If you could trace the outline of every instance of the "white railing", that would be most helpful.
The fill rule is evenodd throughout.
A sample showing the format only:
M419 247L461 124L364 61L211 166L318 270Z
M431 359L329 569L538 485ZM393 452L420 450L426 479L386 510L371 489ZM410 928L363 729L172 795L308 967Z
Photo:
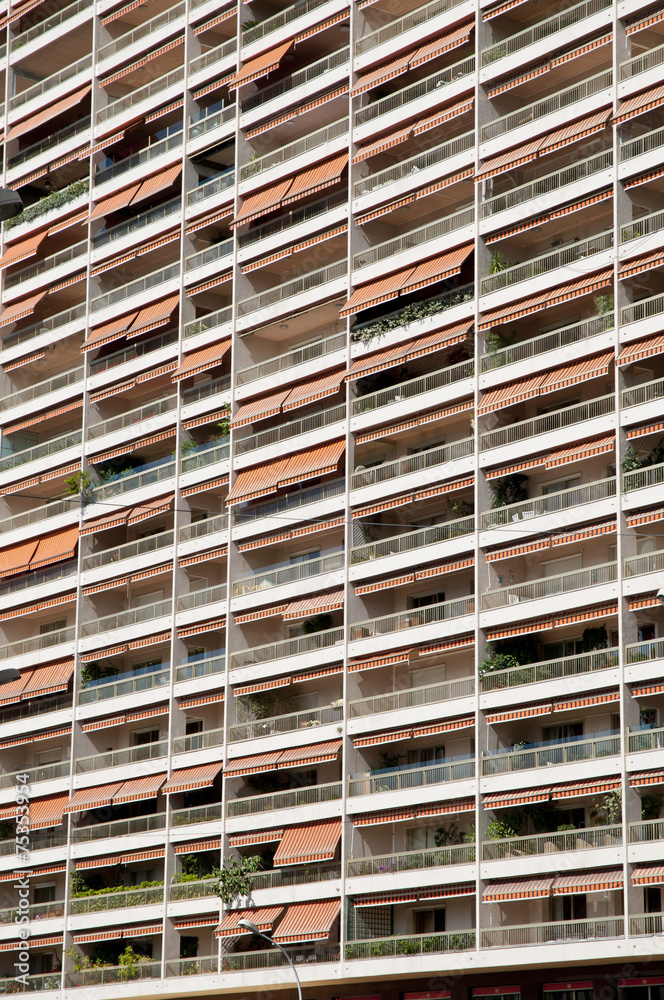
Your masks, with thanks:
M240 667L259 664L329 648L343 643L344 632L343 628L333 628L315 633L271 643L232 653L232 668L236 669Z
M0 400L0 409L5 410L34 400L40 397L77 384L84 381L85 368L82 366L59 374L41 382L34 384L14 393L6 395Z
M347 272L347 264L345 259L329 266L296 278L275 287L242 300L238 304L238 316L245 316L270 307L302 293L310 291L345 276Z
M106 839L129 836L135 834L142 834L165 829L166 823L166 812L113 821L108 823L91 825L86 827L72 826L72 837L74 843L88 843L100 839Z
M597 398L588 402L565 408L512 424L496 430L481 434L481 451L508 444L513 444L534 436L578 424L614 412L615 398L611 395Z
M528 46L547 39L553 34L571 27L575 27L585 20L602 11L611 8L611 0L586 0L584 2L569 8L536 24L529 28L503 40L482 51L482 65L485 66L504 58Z
M644 728L640 730L629 734L629 739L628 752L633 753L656 750L664 748L664 727Z
M661 485L664 481L664 463L650 466L623 475L623 491L625 492L648 487L655 485Z
M591 919L542 923L486 929L481 931L481 948L509 948L523 946L556 943L565 943L569 944L582 941L624 937L624 917L607 917L600 919Z
M583 160L577 161L565 167L488 199L482 203L481 211L483 220L497 213L531 202L536 198L546 195L565 186L585 179L602 170L610 169L613 164L613 154L611 149Z
M481 356L481 372L488 372L504 366L533 358L543 353L564 348L569 345L612 330L614 323L614 313L610 312L598 317L545 333L526 341Z
M10 113L41 95L50 93L61 84L80 74L90 70L92 65L92 55L87 55L76 62L69 65L17 94L10 99L9 107Z
M102 231L93 237L93 245L95 249L109 244L154 223L180 213L182 201L179 196L161 205L143 212L127 221Z
M82 440L82 432L78 430L42 443L27 449L7 455L0 460L0 473L15 469L24 464L53 456L61 451L80 445Z
M354 186L354 197L359 198L385 186L407 178L433 166L443 163L449 159L474 148L475 142L475 132L470 132L444 143L435 148L419 154L374 174L369 175L356 182Z
M445 368L427 375L391 386L390 388L356 398L353 402L353 411L354 415L416 397L453 384L458 381L471 377L474 369L474 361L468 360Z
M43 259L5 277L5 287L9 288L29 280L39 275L76 260L81 257L87 257L88 251L88 242L86 240L57 253Z
M661 231L664 227L664 212L658 211L640 217L621 227L620 234L620 240L621 244Z
M59 26L67 20L94 6L92 0L77 0L75 2L58 11L38 24L24 31L11 40L12 54L20 48L46 32Z
M197 204L222 192L227 191L234 187L235 181L235 172L233 168L227 168L211 178L205 179L206 180L187 192L187 206Z
M139 407L100 422L92 424L88 427L87 434L88 441L111 433L138 425L149 419L166 414L176 414L178 394L173 394L149 402Z
M121 175L129 170L141 165L145 165L152 160L180 146L183 139L181 127L179 130L149 145L145 148L97 172L94 179L96 187L110 179Z
M354 122L356 127L403 107L408 104L436 91L474 73L475 69L475 57L467 57L455 64L419 82L371 104L355 113Z
M534 600L538 600L572 592L615 581L617 577L617 563L613 562L585 569L514 585L483 593L481 599L481 607L483 611L514 605Z
M267 568L259 574L237 579L232 583L232 596L237 597L266 590L274 587L296 582L343 569L344 563L344 552L339 552L323 557L309 560L278 568Z
M625 655L626 663L629 664L657 659L664 658L664 640L660 639L630 644L625 646Z
M319 803L339 800L342 796L342 782L334 782L321 785L311 786L250 797L229 799L227 805L227 817L248 816L283 809L291 809L303 806L308 806Z
M620 148L620 161L622 162L645 153L661 147L664 143L664 127L659 127L637 138L627 141Z
M195 471L228 460L230 453L230 447L227 439L221 443L208 448L204 448L186 456L181 462L181 472L183 473Z
M179 665L176 669L176 679L178 682L224 672L226 667L226 660L225 651L215 655L198 660L194 660Z
M182 611L205 606L209 604L221 601L225 601L227 596L227 588L226 584L210 587L184 595L178 598L177 605L177 610Z
M346 407L344 403L329 409L310 414L305 417L262 431L244 437L235 439L235 455L243 455L261 448L330 426L346 419ZM302 443L294 442L292 447L301 447Z
M515 749L508 751L501 750L482 757L482 772L483 776L505 774L529 769L610 757L620 753L620 736L612 733L608 733L596 738L581 738L571 741L557 740L531 744L522 749L519 744L515 744Z
M664 61L664 45L661 45L640 55L625 61L620 64L620 79L623 81L662 65Z
M481 673L481 691L484 692L509 688L532 683L575 676L579 674L610 668L618 665L619 650L618 646L593 652L569 656L554 660L547 660Z
M661 936L664 931L664 913L651 913L630 917L629 924L629 935L639 936L643 935L652 936L656 935Z
M171 530L163 532L97 552L83 557L82 570L86 571L103 566L114 564L126 559L153 552L173 544L174 540L174 532Z
M353 547L351 551L351 564L355 565L366 561L420 549L435 544L472 533L475 528L475 518L471 516L386 538L379 541Z
M188 137L191 141L223 125L235 120L237 112L237 106L234 102L219 110L207 109L202 109L191 118L188 130Z
M189 69L189 75L191 76L213 65L226 59L234 54L237 50L237 38L232 38L227 41L209 50L200 56L190 61Z
M321 78L324 85L326 76L334 70L349 65L350 61L350 49L346 47L330 54L287 77L272 86L267 87L242 101L242 112L247 113L265 104L285 95L296 88L311 84ZM313 93L313 87L309 92Z
M213 263L223 258L228 258L227 265L231 265L234 245L234 240L230 239L221 243L209 247L203 250L190 255L185 260L185 272L189 272L199 267Z
M221 309L189 322L184 327L184 335L185 339L195 336L201 333L209 331L225 325L232 321L232 307L225 307Z
M91 303L91 311L94 312L122 302L128 298L144 293L179 276L180 272L179 262L178 262L129 283L114 290L94 298Z
M50 317L46 317L35 323L2 339L2 349L6 350L18 346L46 333L56 331L62 327L81 319L86 316L86 305L83 303Z
M654 819L629 824L629 843L649 843L664 840L664 819Z
M250 739L255 739L305 728L310 729L321 725L341 722L343 715L343 705L322 707L279 716L265 718L232 726L230 730L229 741L234 742Z
M209 517L204 520L193 522L191 524L181 526L179 530L179 541L181 542L196 538L200 538L212 533L223 531L228 529L228 513L225 513Z
M398 613L364 621L350 627L350 640L355 641L373 636L389 634L411 628L429 625L446 621L474 613L475 601L473 597L446 601L405 612Z
M165 90L182 82L184 78L184 67L179 67L122 97L110 100L106 106L98 110L96 114L96 121L99 125L129 110L144 101L155 98Z
M475 684L473 676L456 680L413 688L403 691L396 691L363 699L354 700L349 703L350 717L355 718L446 701L473 695L475 690Z
M625 577L632 577L661 571L664 567L664 551L630 558L624 561L624 573Z
M170 599L146 605L128 609L115 614L105 616L101 618L82 622L81 627L81 636L85 637L99 634L108 631L147 622L170 614L172 603Z
M162 464L156 464L134 475L121 476L117 479L94 488L94 497L92 502L102 502L130 491L167 480L172 479L175 473L175 462L165 458Z
M299 18L324 5L328 0L302 0L294 4L266 19L260 23L247 28L242 35L242 45L247 46Z
M459 229L472 225L475 217L473 206L468 206L453 214L439 219L420 228L372 247L366 249L354 255L353 260L353 269L360 269L406 251L443 237Z
M249 161L241 167L240 179L244 180L254 176L272 167L327 145L337 138L347 136L348 130L348 121L344 118L304 137Z
M296 348L270 359L238 371L236 377L237 385L244 385L256 380L267 377L319 358L342 349L346 347L346 334L336 334L332 336L301 347Z
M129 982L134 983L138 980L159 979L161 975L161 961L138 963L129 967L125 966L98 966L78 972L65 973L64 982L66 988L87 988L120 984Z
M401 35L408 31L426 24L430 20L448 12L460 4L464 0L432 0L432 1L372 32L359 39L355 44L355 54L360 55Z
M99 49L97 55L97 61L101 61L132 44L149 35L153 32L172 23L185 13L185 3L177 3L176 5L125 33Z
M349 778L348 793L351 797L425 787L453 781L473 779L475 775L475 757L459 757L432 763L426 766L412 765L377 770L353 775Z
M580 829L572 831L543 833L533 836L523 836L514 838L484 842L482 846L482 861L512 859L543 854L622 846L622 826L612 826L592 829Z
M361 877L385 874L393 874L404 871L422 870L460 864L475 863L475 844L444 847L422 851L412 851L348 860L347 865L347 877Z
M141 745L114 751L79 758L75 762L76 773L88 773L92 771L165 758L168 754L169 746L167 741Z
M568 489L486 511L481 514L481 528L484 530L518 521L541 516L613 497L616 493L616 479L612 477L597 482Z
M475 931L458 931L445 933L432 933L424 935L414 935L348 942L345 946L345 957L347 961L366 959L446 953L471 950L475 948L476 936Z
M520 264L513 264L501 271L483 278L481 284L481 294L487 294L539 276L564 267L568 268L579 261L611 248L613 244L613 232L608 232L592 238L574 243L559 250L542 255Z
M352 490L389 481L415 472L419 472L452 461L458 460L472 454L474 449L474 438L468 438L440 447L436 447L390 462L366 469L357 471L352 475Z
M653 381L624 390L621 397L621 404L623 408L626 408L659 399L664 398L664 379L658 379Z
M61 630L50 632L8 644L0 646L0 660L8 659L17 656L23 656L74 641L76 637L75 627L69 627Z
M221 729L209 730L179 738L174 739L173 744L173 753L182 753L222 746L224 742L225 729Z
M134 676L84 688L79 693L78 698L79 704L93 704L142 691L151 690L158 694L160 688L168 688L170 680L170 668L168 668L150 673L138 674Z
M26 768L13 772L0 775L0 789L12 788L19 784L31 784L44 781L51 781L58 778L70 776L70 760L56 763L33 768Z

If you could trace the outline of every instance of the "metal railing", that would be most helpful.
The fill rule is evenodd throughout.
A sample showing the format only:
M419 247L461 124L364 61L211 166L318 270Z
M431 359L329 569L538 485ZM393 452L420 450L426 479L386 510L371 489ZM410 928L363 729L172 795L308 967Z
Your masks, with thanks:
M472 533L475 527L474 515L452 521L405 533L360 546L356 546L351 549L351 564L356 564L375 559L408 552Z
M463 0L431 0L433 1L416 9L359 39L355 44L355 54L360 55L406 32L418 27L458 6Z
M169 743L165 741L152 743L144 744L115 751L83 757L76 760L75 765L76 773L87 773L101 769L167 757Z
M268 568L258 574L234 580L232 586L232 596L237 597L266 590L273 587L308 579L312 577L342 569L344 565L344 552L337 552L326 556L272 569Z
M104 616L98 619L89 620L81 623L81 637L85 637L99 634L108 631L154 620L163 616L170 614L172 603L169 598L152 604L130 608L114 614Z
M177 608L178 612L195 608L203 607L209 604L221 601L225 601L227 597L227 584L223 584L202 589L179 597L177 603Z
M182 205L181 199L179 196L161 205L143 212L131 219L101 232L94 236L92 241L94 249L100 248L154 223L179 213Z
M230 728L229 741L234 742L250 739L256 739L272 735L338 722L343 719L343 705L333 706L332 705L278 716L270 717L235 725Z
M482 847L482 861L510 859L551 853L566 852L620 846L622 842L622 826L611 826L591 829L580 829L572 831L543 833L533 836L524 836L502 840L483 842Z
M185 339L217 328L226 325L232 321L232 307L228 306L188 323L184 325L184 335Z
M661 485L664 481L664 463L660 463L632 472L623 474L623 491L627 492L632 490L644 488L655 485Z
M27 907L27 915L30 921L37 919L44 919L60 917L64 917L64 900L34 904L32 904ZM0 925L13 924L15 920L20 924L20 915L26 913L24 909L14 908L0 909Z
M179 147L183 142L182 128L178 130L137 152L113 164L98 171L94 177L96 187L110 179L119 176L131 169L146 164L151 160Z
M217 895L216 890L219 884L218 878L212 877L211 878L198 881L174 883L169 886L168 897L168 901L179 901L187 899L199 899Z
M329 409L313 413L301 418L235 440L235 455L242 455L263 447L283 441L333 425L345 420L346 414L346 407L343 403ZM292 447L302 447L301 443L296 442Z
M624 561L624 573L625 577L631 577L661 571L664 566L664 551L631 558Z
M472 225L474 221L474 206L468 206L451 215L441 218L436 221L418 229L364 250L354 255L353 260L353 269L359 269L384 260L388 258L431 241L439 239L463 227Z
M347 272L347 263L345 258L326 267L288 281L271 289L261 292L242 300L238 304L238 316L245 316L267 308L295 296L322 286L345 276Z
M155 690L168 686L170 679L170 668L163 670L157 670L152 673L138 674L132 677L120 680L111 681L81 690L78 696L78 703L82 705L87 704L93 704L142 691Z
M317 9L325 4L328 0L300 0L300 1L266 19L257 25L253 25L242 33L242 46L246 46L285 26L295 20Z
M39 992L49 990L60 990L62 985L62 972L52 972L52 973L29 975L25 977L26 986L23 990L20 984L8 979L3 979L0 983L0 991L3 995L27 992Z
M28 161L46 151L53 149L70 138L90 128L91 122L90 116L85 116L31 145L9 158L8 167L10 169Z
M232 668L236 669L240 667L263 663L311 652L343 644L344 628L334 628L307 635L287 639L240 651L232 654Z
M0 646L0 660L11 658L15 656L22 656L63 644L73 642L77 636L74 626L60 630L46 633L12 643Z
M484 277L481 284L481 294L488 294L560 268L567 267L579 261L613 247L613 232L607 232L593 238L573 243L562 249L536 257L529 261L513 265L498 273Z
M237 50L237 39L234 37L209 50L191 61L189 67L189 75L191 76L235 54Z
M663 934L664 928L664 913L649 913L629 918L629 935L638 936L646 935L650 936Z
M417 765L405 765L394 768L388 768L352 775L348 780L348 796L353 797L364 795L399 791L455 781L472 779L475 775L475 757L451 757L425 766Z
M278 968L287 964L286 960L282 953L273 949L268 949L261 951L225 954L221 960L220 971L224 973L238 971L253 971L261 969L267 969ZM310 946L300 946L290 950L293 960L299 965L322 964L340 961L339 946L329 946L319 945L314 947Z
M57 253L43 259L5 277L5 287L9 288L26 281L46 272L76 260L81 257L87 257L88 251L88 242L86 240Z
M46 333L53 332L86 316L86 305L83 303L49 317L45 317L38 322L2 339L2 349L6 350L18 346ZM87 194L84 200L87 206Z
M363 699L354 700L349 702L350 718L358 718L403 709L452 700L473 695L475 690L475 682L473 676L456 680L443 682L433 685L427 685L408 689L404 691L396 691Z
M579 941L624 937L624 917L606 917L601 919L593 919L553 922L485 929L481 931L481 948L505 948L552 943L571 943Z
M662 840L664 839L664 819L656 819L637 822L629 823L629 843L649 843Z
M655 727L651 728L643 728L638 731L629 733L628 744L628 752L631 753L661 749L664 747L664 727Z
M221 654L181 664L176 669L176 681L179 682L218 673L224 673L226 666L226 659L225 652Z
M76 575L77 571L77 559L69 561L40 570L26 572L21 576L4 584L0 584L0 597L21 592L35 586L39 586Z
M143 342L132 344L114 353L90 360L90 374L94 375L111 370L116 367L170 345L176 343L178 339L178 329L173 329Z
M612 330L614 325L614 313L610 312L603 315L546 333L514 345L509 346L492 353L481 356L481 372L488 372L507 365L530 359L544 353L555 350L560 350L569 345Z
M73 701L71 692L60 695L52 695L48 697L34 700L30 699L25 701L13 704L0 710L0 725L19 720L40 716L64 709L71 708ZM31 850L34 849L34 842L31 838Z
M91 303L92 312L98 311L121 302L129 298L143 293L175 278L179 277L180 269L178 262L129 283L114 290L94 298Z
M524 583L485 592L481 597L481 607L483 611L495 609L572 592L598 585L614 582L617 578L617 563L613 562L551 577L542 578Z
M480 438L482 451L508 444L513 444L534 436L578 424L614 412L615 402L613 395L606 395L587 402L564 408L482 434Z
M12 97L9 103L9 111L12 112L41 95L50 93L61 84L87 71L89 76L89 72L92 66L92 57L90 54L36 83Z
M85 370L83 366L55 375L48 379L25 388L11 394L6 395L0 401L0 410L6 410L22 404L30 402L42 396L83 382Z
M631 664L650 660L664 658L664 640L660 639L630 644L625 646L625 660L627 664Z
M132 475L122 477L94 488L94 502L101 502L133 490L174 478L176 465L170 458L161 459L161 464L155 464L151 467Z
M472 376L474 368L474 363L471 359L445 368L427 375L394 385L387 389L358 397L353 402L353 415L362 413L396 403L406 399L411 399L425 393L431 392Z
M181 460L181 473L186 473L209 467L211 465L228 460L230 455L230 450L229 439L210 447L206 447L199 451L194 451Z
M222 729L208 730L173 740L173 753L184 753L192 751L222 746L224 742L224 736L225 730L221 728Z
M6 456L0 459L0 473L15 469L26 463L35 461L52 456L64 450L80 445L82 440L82 431L78 430Z
M191 140L199 137L227 123L235 120L237 111L237 105L234 102L219 110L214 110L214 106L206 109L201 109L196 115L191 118L188 130L188 138Z
M124 96L113 99L109 97L109 103L104 107L99 109L96 114L96 123L101 124L133 108L142 102L154 98L165 90L182 82L184 78L184 67L177 68Z
M346 47L336 51L309 65L271 86L265 88L243 100L241 109L243 113L249 112L283 96L296 88L310 84L335 70L350 64L350 48Z
M353 473L351 489L355 490L368 486L390 481L396 478L418 472L452 461L458 460L473 454L474 446L474 438L467 438L450 444L425 450L409 456Z
M155 417L171 413L175 419L177 404L177 393L153 400L139 407L97 423L89 425L87 432L87 440L92 440L110 433L136 425L141 425L145 421Z
M66 846L68 838L66 833L57 833L53 830L49 831L42 831L31 833L30 838L30 853L40 850ZM0 841L0 856L3 857L13 856L16 852L16 841L13 837L11 840Z
M481 675L480 690L484 692L509 688L531 683L574 676L584 673L607 669L618 665L619 647L612 647L598 651L564 657L556 660L547 660L488 672Z
M307 884L314 882L334 880L341 878L341 867L340 862L329 862L327 863L308 863L305 868L298 867L287 869L275 869L265 872L259 872L252 875L252 889L255 890Z
M219 961L217 955L212 956L189 958L167 961L165 967L165 977L174 977L217 973Z
M178 826L191 825L204 822L214 822L220 820L222 815L222 808L220 803L216 804L186 808L184 809L174 810L172 814L172 826Z
M113 821L108 823L91 825L84 827L72 826L73 843L88 843L93 841L163 830L166 825L166 812L151 815Z
M418 100L475 72L475 57L467 57L455 64L413 85L407 87L387 97L381 99L356 112L354 118L354 126L359 126L398 109L409 103Z
M344 118L304 137L254 159L241 166L240 179L245 180L258 174L270 168L329 144L335 139L347 136L348 132L348 124L346 119Z
M368 620L350 626L350 641L356 641L373 636L389 634L411 628L426 626L460 617L474 613L475 605L474 596L441 602L416 609Z
M12 53L46 32L55 28L85 10L93 7L93 0L76 0L76 1L53 14L38 24L34 25L12 39Z
M243 249L267 238L319 217L321 215L339 208L347 206L347 193L344 189L303 207L294 209L268 223L248 230L239 237L239 246Z
M206 178L202 183L187 192L187 206L195 205L224 191L232 189L235 184L235 173L234 168L226 168L210 178Z
M237 524L243 524L259 518L268 517L305 506L309 504L341 496L345 491L345 480L336 480L313 488L299 490L286 495L276 500L264 501L233 515Z
M185 3L177 3L176 5L125 33L99 49L97 53L97 62L101 61L124 48L145 37L160 28L170 24L185 14Z
M620 148L620 161L623 162L634 157L661 147L664 143L664 127L659 127L638 137L625 142Z
M620 735L610 732L593 738L580 737L573 740L555 740L529 744L524 749L517 743L515 749L508 751L502 750L496 751L482 758L482 772L483 776L504 774L522 770L603 758L620 754Z
M589 484L568 489L486 511L481 514L481 526L482 530L505 525L515 522L554 513L612 497L616 495L616 479L612 477Z
M474 148L475 142L475 132L470 132L455 138L435 148L419 154L374 174L369 175L356 182L354 186L354 197L358 198L434 166L443 163L449 159Z
M664 379L658 379L653 381L624 390L621 395L621 404L623 408L626 408L659 399L664 398Z
M547 98L535 102L515 112L511 113L483 126L481 130L481 141L485 142L551 114L566 109L579 102L602 92L612 86L613 78L612 71L608 70L589 78L584 81Z
M345 961L364 959L446 953L471 950L475 948L476 936L475 931L458 931L445 933L432 933L424 935L414 935L348 942L345 946Z
M611 7L611 0L586 0L584 2L568 8L563 11L536 24L529 28L503 40L482 51L481 63L485 66L511 55L528 46L547 39L557 32L573 27L596 14Z
M335 334L335 335L289 351L268 360L241 370L237 372L236 379L238 385L243 385L319 358L342 349L346 347L346 334Z
M193 522L190 524L181 526L179 530L179 541L182 542L192 539L200 538L212 533L227 530L229 525L229 517L227 512L212 516L200 521Z
M587 178L603 170L610 169L613 164L613 150L607 150L586 159L575 162L561 169L492 197L482 203L481 213L483 220L495 214L530 202L534 199L548 194L565 186Z
M339 800L342 796L342 782L334 782L321 785L312 786L244 798L229 799L227 806L227 817L247 816L284 809L290 809L319 803Z
M82 568L85 571L117 563L127 559L153 552L172 545L174 541L174 530L169 530L107 549L83 557Z
M4 534L14 530L36 524L44 520L75 510L74 504L79 505L80 501L77 496L71 499L55 501L49 504L26 511L0 521L0 534Z
M625 61L620 64L620 79L623 81L657 67L661 66L664 61L664 45L660 45L640 55Z
M23 769L10 773L0 775L0 789L8 788L16 786L18 784L31 784L44 781L50 781L58 778L70 776L70 762L67 760L56 763L39 767ZM17 780L19 775L21 780Z
M422 851L412 851L348 860L347 865L347 877L360 877L427 869L453 865L474 863L476 852L474 843L439 848Z
M161 962L143 962L130 966L98 966L78 972L66 973L64 977L65 988L72 988L104 986L129 982L134 983L139 980L157 979L161 977Z
M664 212L658 211L640 217L621 227L620 232L620 244L624 243L661 231L664 227Z
M188 256L185 260L185 272L191 271L199 267L216 262L225 257L228 258L228 263L232 263L232 257L234 245L234 239L232 238L221 243L212 246Z

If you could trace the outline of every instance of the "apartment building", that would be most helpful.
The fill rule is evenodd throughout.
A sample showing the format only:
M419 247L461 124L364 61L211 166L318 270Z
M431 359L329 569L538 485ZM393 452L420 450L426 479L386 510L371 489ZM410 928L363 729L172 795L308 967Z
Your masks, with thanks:
M74 997L296 995L292 972L278 949L239 926L246 917L288 949L309 1000L480 1000L660 1000L664 979L664 608L656 596L664 582L664 5L634 0L427 0L131 0L2 0L3 184L20 192L25 211L3 226L1 251L0 666L20 669L20 679L0 687L0 993L61 990ZM231 859L243 872L259 856L249 892L220 900L215 873ZM18 878L29 880L29 968L20 967ZM16 854L16 788L28 786L30 855Z

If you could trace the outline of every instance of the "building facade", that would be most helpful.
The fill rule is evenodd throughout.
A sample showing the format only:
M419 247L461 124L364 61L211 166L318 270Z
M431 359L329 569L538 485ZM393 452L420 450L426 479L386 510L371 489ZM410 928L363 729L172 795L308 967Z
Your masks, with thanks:
M662 988L664 717L664 330L664 6L636 1L306 0L298 2L208 0L29 0L3 10L4 185L20 191L25 211L3 226L1 266L0 664L21 674L0 688L0 991L104 996L294 994L292 975L278 950L238 925L247 916L291 952L308 998L571 1000L659 1000Z

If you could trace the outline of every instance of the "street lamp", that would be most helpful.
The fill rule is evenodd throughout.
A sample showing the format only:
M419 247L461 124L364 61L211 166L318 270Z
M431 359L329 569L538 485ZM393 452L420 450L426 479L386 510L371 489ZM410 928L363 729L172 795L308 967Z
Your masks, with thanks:
M20 679L20 671L15 668L0 668L0 684L3 684Z
M0 222L5 221L18 215L23 211L23 205L19 193L8 188L0 188Z
M302 993L301 986L297 970L289 955L281 945L270 937L259 930L255 924L246 918L243 918L238 921L238 925L249 932L266 940L272 945L280 950L285 957L293 972L298 990L298 1000L302 1000Z

